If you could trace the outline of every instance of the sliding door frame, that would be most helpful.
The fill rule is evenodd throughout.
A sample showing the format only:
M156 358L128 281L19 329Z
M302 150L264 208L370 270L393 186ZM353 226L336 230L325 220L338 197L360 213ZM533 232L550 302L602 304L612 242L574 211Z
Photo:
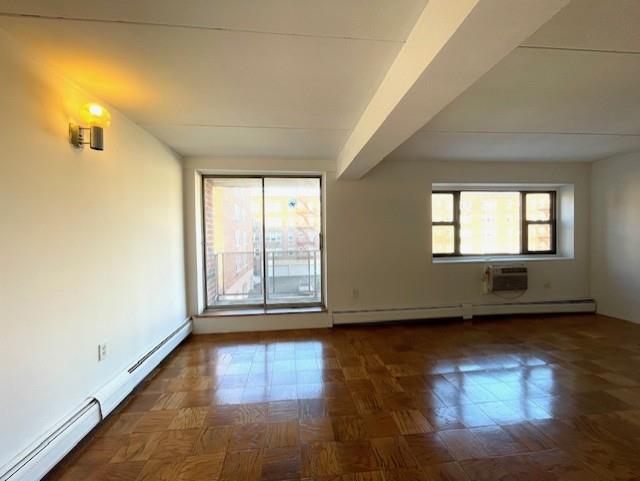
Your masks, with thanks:
M203 259L201 267L203 271L204 302L205 310L266 309L298 308L325 307L325 288L324 229L324 203L323 180L322 175L318 174L304 175L284 174L280 175L272 174L267 175L251 174L244 175L226 174L201 174L201 217ZM205 181L211 178L244 179L261 179L262 193L262 303L252 303L232 305L209 305L207 279L207 238L205 221L206 217L205 206ZM320 259L320 302L279 303L267 304L267 263L266 246L265 179L290 179L317 179L319 183L320 209L319 253ZM275 277L275 264L273 270Z

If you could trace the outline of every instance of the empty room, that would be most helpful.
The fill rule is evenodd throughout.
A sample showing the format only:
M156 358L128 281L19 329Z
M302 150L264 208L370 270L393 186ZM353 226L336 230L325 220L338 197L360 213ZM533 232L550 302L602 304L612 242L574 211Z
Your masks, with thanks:
M640 0L0 0L0 481L628 481L640 479Z

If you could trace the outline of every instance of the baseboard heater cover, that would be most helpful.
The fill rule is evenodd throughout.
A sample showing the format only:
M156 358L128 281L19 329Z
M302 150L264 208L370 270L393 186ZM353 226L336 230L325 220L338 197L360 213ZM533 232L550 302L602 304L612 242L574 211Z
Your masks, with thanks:
M81 408L31 447L26 454L22 454L17 461L10 462L10 468L0 476L0 481L39 481L90 432L102 420L98 403L95 399L91 399Z
M122 372L99 390L95 396L99 403L103 418L113 411L139 383L155 369L163 359L191 333L192 327L192 320L188 320L133 364L126 370Z
M391 309L362 310L358 311L333 311L333 325L379 322L426 319L451 318L462 317L461 310L461 306L446 306L442 307L411 308Z
M473 312L474 316L520 314L528 314L545 313L550 314L573 313L592 313L596 311L596 302L592 299L581 299L577 300L555 301L550 301L527 303L511 303L491 304L473 305Z
M126 398L140 382L156 368L160 362L178 346L192 331L191 319L187 319L183 324L128 368L110 381L103 387L81 407L57 426L44 435L0 470L0 481L39 481L94 428Z
M476 316L512 314L559 313L587 313L596 311L596 305L594 299L578 299L576 300L544 301L539 302L507 303L479 304L470 306L462 305L414 308L336 311L332 313L334 325L367 323L411 320L459 318L466 318Z

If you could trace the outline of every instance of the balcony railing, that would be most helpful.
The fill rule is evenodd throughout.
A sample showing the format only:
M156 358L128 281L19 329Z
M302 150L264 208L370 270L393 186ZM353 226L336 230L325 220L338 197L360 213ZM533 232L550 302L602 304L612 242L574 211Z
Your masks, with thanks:
M264 263L262 253L248 252L236 252L214 253L209 256L210 261L207 274L209 305L249 305L266 303L277 304L319 303L321 299L322 283L321 264L321 254L320 250L292 251L267 251Z

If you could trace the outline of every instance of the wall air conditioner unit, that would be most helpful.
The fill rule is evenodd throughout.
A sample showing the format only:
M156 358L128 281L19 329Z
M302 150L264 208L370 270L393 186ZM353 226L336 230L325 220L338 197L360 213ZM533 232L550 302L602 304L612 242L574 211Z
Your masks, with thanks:
M489 265L485 267L483 278L483 287L485 292L508 291L525 291L528 287L528 270L525 264L502 264L500 265Z

